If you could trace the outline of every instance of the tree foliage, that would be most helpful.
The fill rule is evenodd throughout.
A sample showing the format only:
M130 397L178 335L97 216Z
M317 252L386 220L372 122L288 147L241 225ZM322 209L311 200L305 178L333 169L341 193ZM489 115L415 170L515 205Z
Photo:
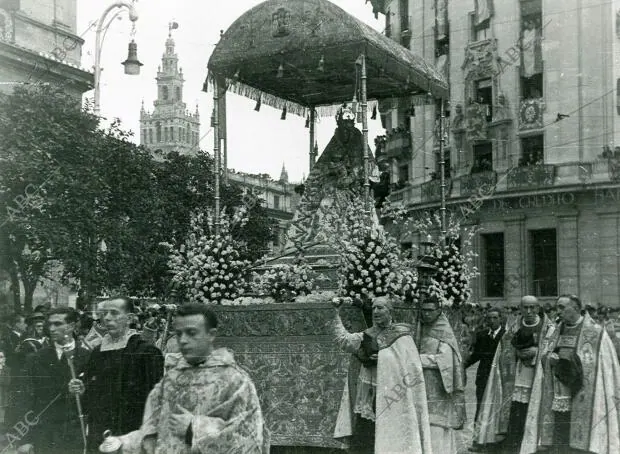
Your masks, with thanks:
M33 293L38 282L53 268L61 266L64 283L76 287L86 301L103 292L125 292L138 296L162 296L168 289L170 277L167 271L167 251L160 243L184 239L190 229L191 213L212 207L214 203L213 176L213 158L202 152L187 157L174 152L155 160L151 152L130 142L132 134L123 130L118 120L103 130L89 108L53 85L18 86L13 93L0 99L0 208L0 268L10 279L14 302L20 302L20 282L25 290L25 310L31 309ZM254 201L249 207L248 229L234 232L245 245L244 259L255 260L264 252L266 245L273 237L273 225L259 201ZM221 192L222 206L233 207L248 204L239 187L223 185Z

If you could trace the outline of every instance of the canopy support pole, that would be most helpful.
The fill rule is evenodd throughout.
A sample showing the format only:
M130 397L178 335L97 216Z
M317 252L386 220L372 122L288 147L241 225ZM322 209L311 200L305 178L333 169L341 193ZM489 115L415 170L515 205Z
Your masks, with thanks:
M316 161L316 157L314 152L315 132L315 127L316 117L315 119L316 112L313 106L310 111L309 120L309 172L311 172Z
M442 96L440 106L441 111L440 116L440 129L439 127L440 139L439 144L440 164L441 204L440 208L441 218L441 245L445 247L446 241L446 233L447 229L446 224L446 191L445 168L445 145L444 147L445 140L444 133L445 135L444 126L445 116L444 99Z
M227 153L227 105L227 98L226 93L228 88L224 85L221 89L221 94L219 98L219 117L218 121L219 131L219 136L221 147L223 154L223 174L224 184L228 185L228 176Z
M361 64L361 90L360 101L362 113L362 128L364 152L364 197L365 209L370 216L370 193L369 170L369 158L368 135L368 121L367 86L367 74L365 54L363 52L360 56Z
M218 78L214 76L214 88L213 92L214 110L213 114L214 120L213 128L214 144L214 169L215 189L215 193L214 197L215 201L215 212L214 216L215 230L215 235L218 236L220 232L220 172L221 168L220 163L220 149L219 126L219 89Z

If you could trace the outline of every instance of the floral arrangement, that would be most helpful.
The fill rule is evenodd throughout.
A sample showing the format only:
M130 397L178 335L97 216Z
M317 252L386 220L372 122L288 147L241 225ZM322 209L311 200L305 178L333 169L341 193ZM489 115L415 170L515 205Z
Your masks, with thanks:
M240 250L244 245L231 236L231 226L243 225L249 221L246 208L241 208L231 216L227 215L222 209L219 234L215 235L215 226L213 217L197 212L193 214L190 222L191 232L178 249L164 242L170 251L168 265L173 276L172 280L174 288L192 302L209 303L219 303L224 299L233 300L243 293L245 285L245 277L249 262L240 259Z
M328 239L339 254L341 264L339 290L340 296L366 301L374 297L392 294L407 298L412 302L415 291L416 274L410 271L410 266L402 255L399 247L394 240L378 223L377 219L368 216L362 198L355 198L344 213L331 211L324 212L325 225L329 231Z
M392 229L395 235L399 236L406 232L418 232L421 238L426 238L436 244L430 252L430 262L437 268L437 272L431 278L425 291L438 297L445 307L458 306L468 303L471 296L471 281L478 276L478 270L474 265L474 261L477 254L473 251L472 241L475 234L477 233L475 229L462 229L457 213L448 213L446 221L446 229L445 246L441 246L441 238L432 236L441 230L441 220L439 212L427 212L416 218L412 218L405 208L397 205L386 203L383 209L382 215L390 219ZM420 297L417 289L415 298Z
M253 291L261 295L271 296L277 302L291 301L296 297L300 295L306 295L312 292L315 288L313 270L306 264L280 264L272 267L261 274L255 276L252 286Z
M471 291L463 257L454 242L449 242L444 246L435 246L432 255L435 259L434 264L437 269L435 276L431 279L431 283L429 287L429 292L433 292L439 296L443 296L444 303L449 306L453 305L458 306L465 304L469 299L471 295Z

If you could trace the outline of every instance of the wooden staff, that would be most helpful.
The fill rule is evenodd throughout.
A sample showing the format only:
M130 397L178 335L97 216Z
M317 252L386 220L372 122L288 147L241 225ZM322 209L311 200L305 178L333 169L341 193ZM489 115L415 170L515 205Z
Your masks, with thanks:
M172 311L168 310L167 312L166 321L164 326L164 330L161 338L160 347L159 347L162 352L163 352L167 344L167 337L172 316Z
M87 450L87 443L86 426L80 396L79 394L75 394L76 404L78 412L80 423L82 435L84 448L83 449L83 453L86 454ZM65 356L67 360L69 366L72 379L77 379L73 362L73 353L65 352Z

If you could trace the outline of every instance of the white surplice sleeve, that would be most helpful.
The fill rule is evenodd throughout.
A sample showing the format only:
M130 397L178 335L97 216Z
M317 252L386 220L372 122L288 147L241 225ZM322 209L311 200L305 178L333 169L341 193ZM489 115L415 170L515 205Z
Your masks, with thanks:
M336 344L344 351L350 353L356 353L360 347L363 337L363 333L349 333L342 323L339 313L337 312L334 318L333 327Z

